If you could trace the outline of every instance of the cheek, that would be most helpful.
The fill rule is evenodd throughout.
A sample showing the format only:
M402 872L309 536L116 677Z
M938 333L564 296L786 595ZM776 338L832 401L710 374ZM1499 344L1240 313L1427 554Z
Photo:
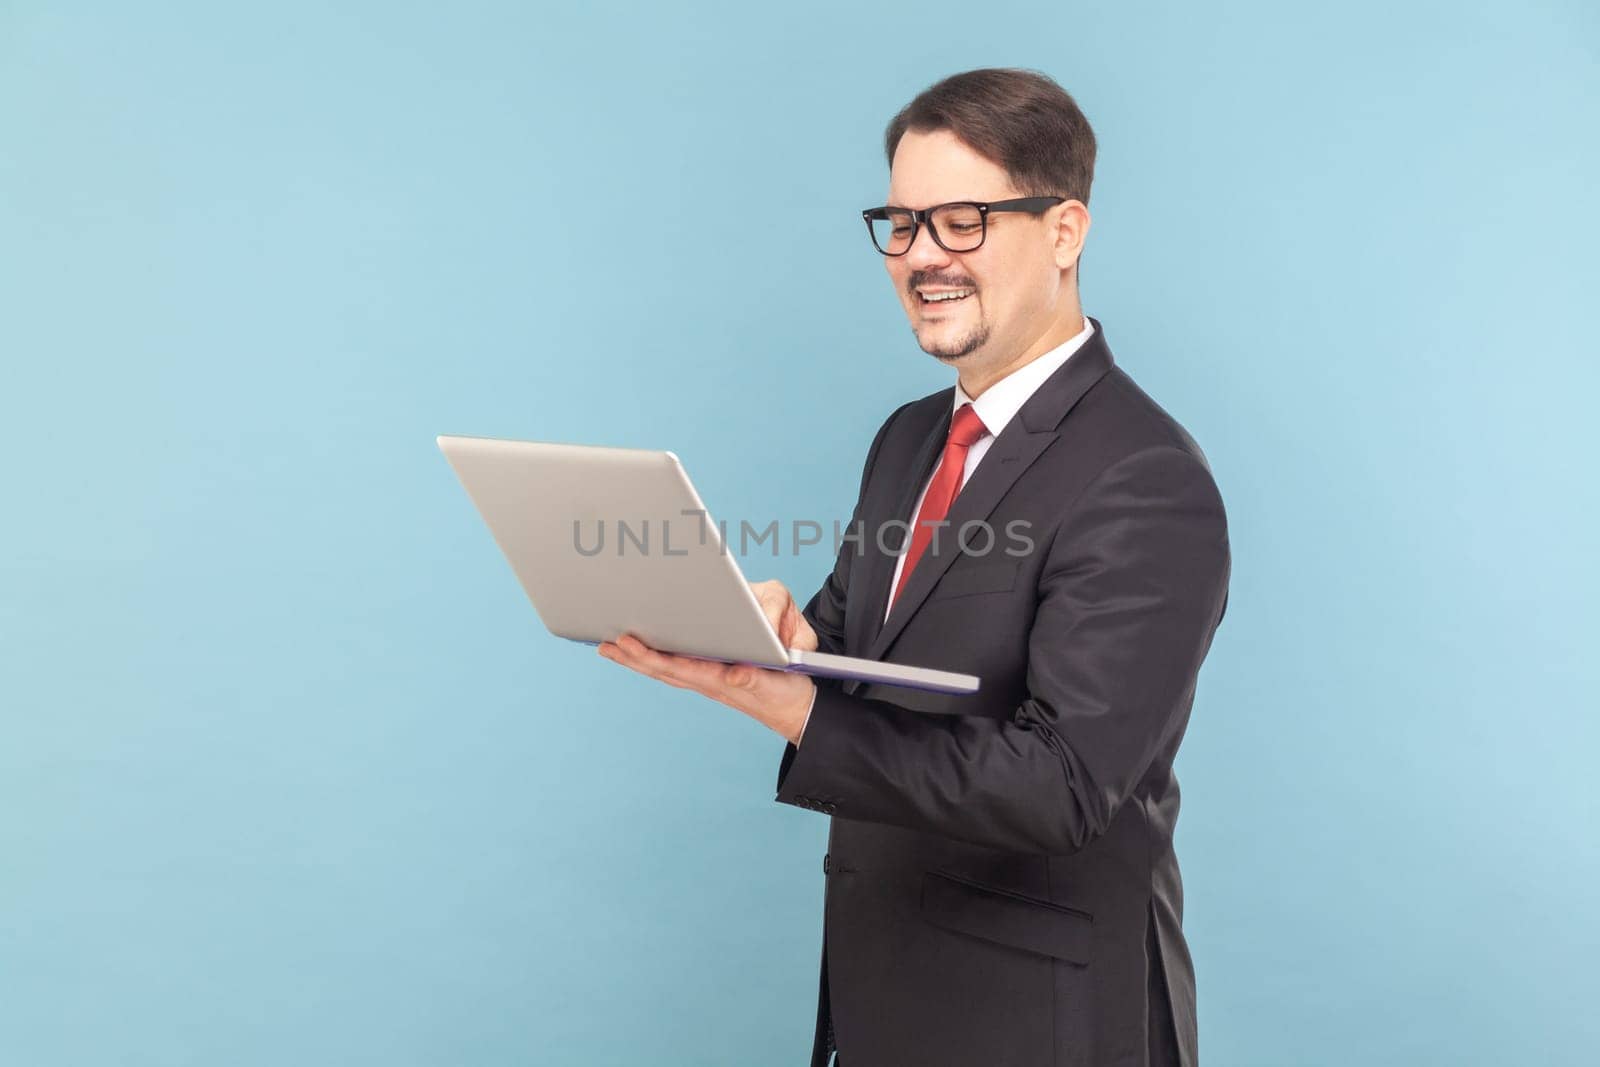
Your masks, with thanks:
M991 320L1012 318L1019 311L1044 299L1046 295L1038 280L1045 276L1036 264L1009 258L993 260L982 273L974 271L973 276L979 289L983 313Z
M919 302L908 290L909 272L896 266L896 261L886 258L886 273L895 292L897 298L904 306L909 307Z

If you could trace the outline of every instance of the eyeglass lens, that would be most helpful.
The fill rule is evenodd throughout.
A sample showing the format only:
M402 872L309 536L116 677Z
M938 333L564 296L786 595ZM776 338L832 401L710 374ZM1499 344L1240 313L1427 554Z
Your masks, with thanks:
M984 219L978 208L962 204L940 205L931 215L930 219L940 244L950 251L969 251L981 246L984 235ZM913 235L914 224L910 212L899 209L888 209L887 218L870 220L874 242L881 251L893 255L901 254L909 249Z

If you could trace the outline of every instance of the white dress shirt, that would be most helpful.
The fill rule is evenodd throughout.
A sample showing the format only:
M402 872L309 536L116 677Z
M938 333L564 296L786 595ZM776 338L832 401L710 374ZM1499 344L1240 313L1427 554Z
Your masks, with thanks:
M952 415L964 404L970 403L988 432L968 449L959 488L964 486L994 441L1039 387L1067 361L1092 336L1094 326L1085 315L1083 329L1071 338L995 382L975 400L968 396L958 381L953 394ZM914 522L938 468L937 463L904 521L909 525ZM894 603L893 591L898 584L907 554L903 550L898 556L890 586L891 594L885 613L886 621ZM904 547L909 548L909 533Z
M1083 329L1072 338L1019 368L993 384L975 400L968 396L958 381L954 389L952 415L969 402L988 432L968 449L957 494L966 483L994 441L1033 393L1087 341L1093 332L1093 326L1085 316ZM884 615L886 621L895 601L892 592L898 585L907 555L903 550L897 557L894 574L890 584L891 596ZM936 464L905 521L914 522L938 469Z

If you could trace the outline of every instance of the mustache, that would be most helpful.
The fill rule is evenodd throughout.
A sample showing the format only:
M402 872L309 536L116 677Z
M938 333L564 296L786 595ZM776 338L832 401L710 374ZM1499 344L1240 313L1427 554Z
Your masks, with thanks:
M925 286L942 286L952 288L977 288L970 279L937 277L929 274L919 273L913 273L908 284L908 290L914 293L916 289Z

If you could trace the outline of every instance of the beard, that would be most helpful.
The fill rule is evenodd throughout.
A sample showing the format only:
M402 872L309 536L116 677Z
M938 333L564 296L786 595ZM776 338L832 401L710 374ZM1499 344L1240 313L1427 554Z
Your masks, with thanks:
M928 354L942 360L955 360L969 355L987 343L991 334L987 323L981 323L964 336L952 342L943 342L931 344L924 343L919 334L918 339L919 346Z

